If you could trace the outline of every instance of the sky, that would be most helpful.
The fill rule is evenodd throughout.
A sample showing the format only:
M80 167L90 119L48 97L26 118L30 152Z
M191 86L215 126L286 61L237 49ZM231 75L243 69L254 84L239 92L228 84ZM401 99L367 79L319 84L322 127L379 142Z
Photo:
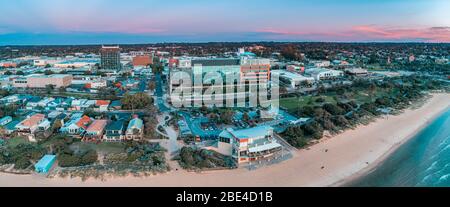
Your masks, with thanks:
M91 44L125 44L165 42L254 41L311 41L344 42L450 42L450 1L446 0L12 0L0 0L0 45Z

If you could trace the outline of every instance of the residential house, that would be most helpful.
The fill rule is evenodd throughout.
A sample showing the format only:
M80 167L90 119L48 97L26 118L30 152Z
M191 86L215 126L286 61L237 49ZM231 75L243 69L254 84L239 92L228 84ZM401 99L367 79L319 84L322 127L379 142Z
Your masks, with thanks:
M109 106L109 110L121 110L122 108L122 104L120 100L114 100L114 102L113 100Z
M144 128L143 120L135 116L129 123L126 132L126 139L131 140L140 140L143 138Z
M19 135L23 135L28 137L29 141L34 142L36 141L34 136L37 131L44 131L50 128L50 122L46 119L44 114L35 114L27 118L15 126L16 129L19 134Z
M124 122L120 120L118 121L114 121L107 125L106 127L105 134L103 137L103 141L108 142L116 142L121 141L125 138L124 133Z
M108 122L107 120L94 120L92 124L90 124L85 133L84 136L83 140L86 141L99 141L102 139L105 129L106 126Z
M95 104L96 108L96 110L100 112L104 112L108 111L108 107L111 101L109 100L96 100Z
M88 127L92 120L91 118L87 116L83 116L83 114L82 113L78 113L73 115L72 115L71 119L66 123L64 125L60 130L62 133L68 134L74 136L82 136Z
M4 126L3 125L3 130L2 134L5 135L9 136L9 135L13 134L16 130L16 125L20 123L20 121L16 120L10 122L9 123Z
M4 126L12 121L12 117L10 116L6 116L2 118L0 118L0 126Z

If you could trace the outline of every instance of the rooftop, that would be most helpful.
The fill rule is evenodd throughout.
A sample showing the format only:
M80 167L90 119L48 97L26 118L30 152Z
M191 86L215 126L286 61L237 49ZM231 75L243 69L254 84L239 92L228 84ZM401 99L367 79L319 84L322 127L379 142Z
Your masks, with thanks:
M102 131L105 127L107 124L107 120L95 120L87 129L86 131Z

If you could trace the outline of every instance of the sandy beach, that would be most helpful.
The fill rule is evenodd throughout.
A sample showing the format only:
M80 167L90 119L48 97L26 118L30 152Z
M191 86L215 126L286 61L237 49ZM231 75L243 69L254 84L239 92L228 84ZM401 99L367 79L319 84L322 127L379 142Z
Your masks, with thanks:
M251 171L243 169L194 173L183 171L174 171L164 174L141 178L133 177L110 178L105 181L92 179L82 182L81 179L57 178L50 179L37 175L22 175L0 174L0 186L60 186L64 187L73 186L194 186L336 186L363 174L374 167L399 146L413 136L437 116L450 107L450 94L446 94L436 94L423 105L417 109L408 109L399 115L380 118L366 126L360 126L353 130L349 130L336 136L325 140L307 149L296 151L293 158L281 163Z

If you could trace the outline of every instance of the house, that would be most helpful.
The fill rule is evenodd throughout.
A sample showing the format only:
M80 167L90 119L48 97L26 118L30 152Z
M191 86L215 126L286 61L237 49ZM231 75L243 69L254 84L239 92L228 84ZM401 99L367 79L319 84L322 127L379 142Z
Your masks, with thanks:
M16 120L10 122L4 126L3 127L3 132L1 132L5 135L9 135L13 134L16 130L15 126L21 122Z
M92 121L90 117L86 116L85 115L84 117L82 113L78 113L73 115L72 115L71 119L66 123L65 122L64 126L59 130L63 133L76 136L81 136L86 130L89 125Z
M144 130L143 120L135 116L129 123L126 132L126 139L131 140L140 140L143 138L143 134Z
M84 139L82 140L89 141L95 141L100 140L102 139L105 128L108 122L107 120L94 120L89 126L86 130L86 131L84 135Z
M122 104L120 100L114 100L114 102L113 100L109 106L109 110L121 110L122 108Z
M99 112L103 112L108 111L108 106L109 106L111 101L109 100L96 100L95 104L96 108L96 110L101 111Z
M56 156L54 155L45 155L42 159L37 162L34 167L35 167L35 171L38 173L48 173L55 162L56 160Z
M219 134L219 139L218 144L217 151L225 155L231 156L235 159L237 163L243 163L257 160L266 158L271 156L282 149L282 147L276 140L273 136L273 128L269 126L258 126L251 128L238 130L234 130L231 128L226 129Z
M103 137L103 141L108 142L113 142L122 141L124 138L124 122L119 120L120 121L114 121L107 125L105 130L105 134Z
M31 116L22 121L18 124L15 127L19 135L27 136L30 142L34 142L38 141L35 138L35 133L38 131L44 131L50 128L50 122L46 119L44 114L35 114Z
M39 128L41 124L45 124L41 126L45 127L45 126L48 121L45 117L45 115L43 114L35 114L27 118L15 126L15 127L19 133L24 134L34 134Z
M12 121L12 117L10 116L6 116L0 119L0 126L4 126Z

